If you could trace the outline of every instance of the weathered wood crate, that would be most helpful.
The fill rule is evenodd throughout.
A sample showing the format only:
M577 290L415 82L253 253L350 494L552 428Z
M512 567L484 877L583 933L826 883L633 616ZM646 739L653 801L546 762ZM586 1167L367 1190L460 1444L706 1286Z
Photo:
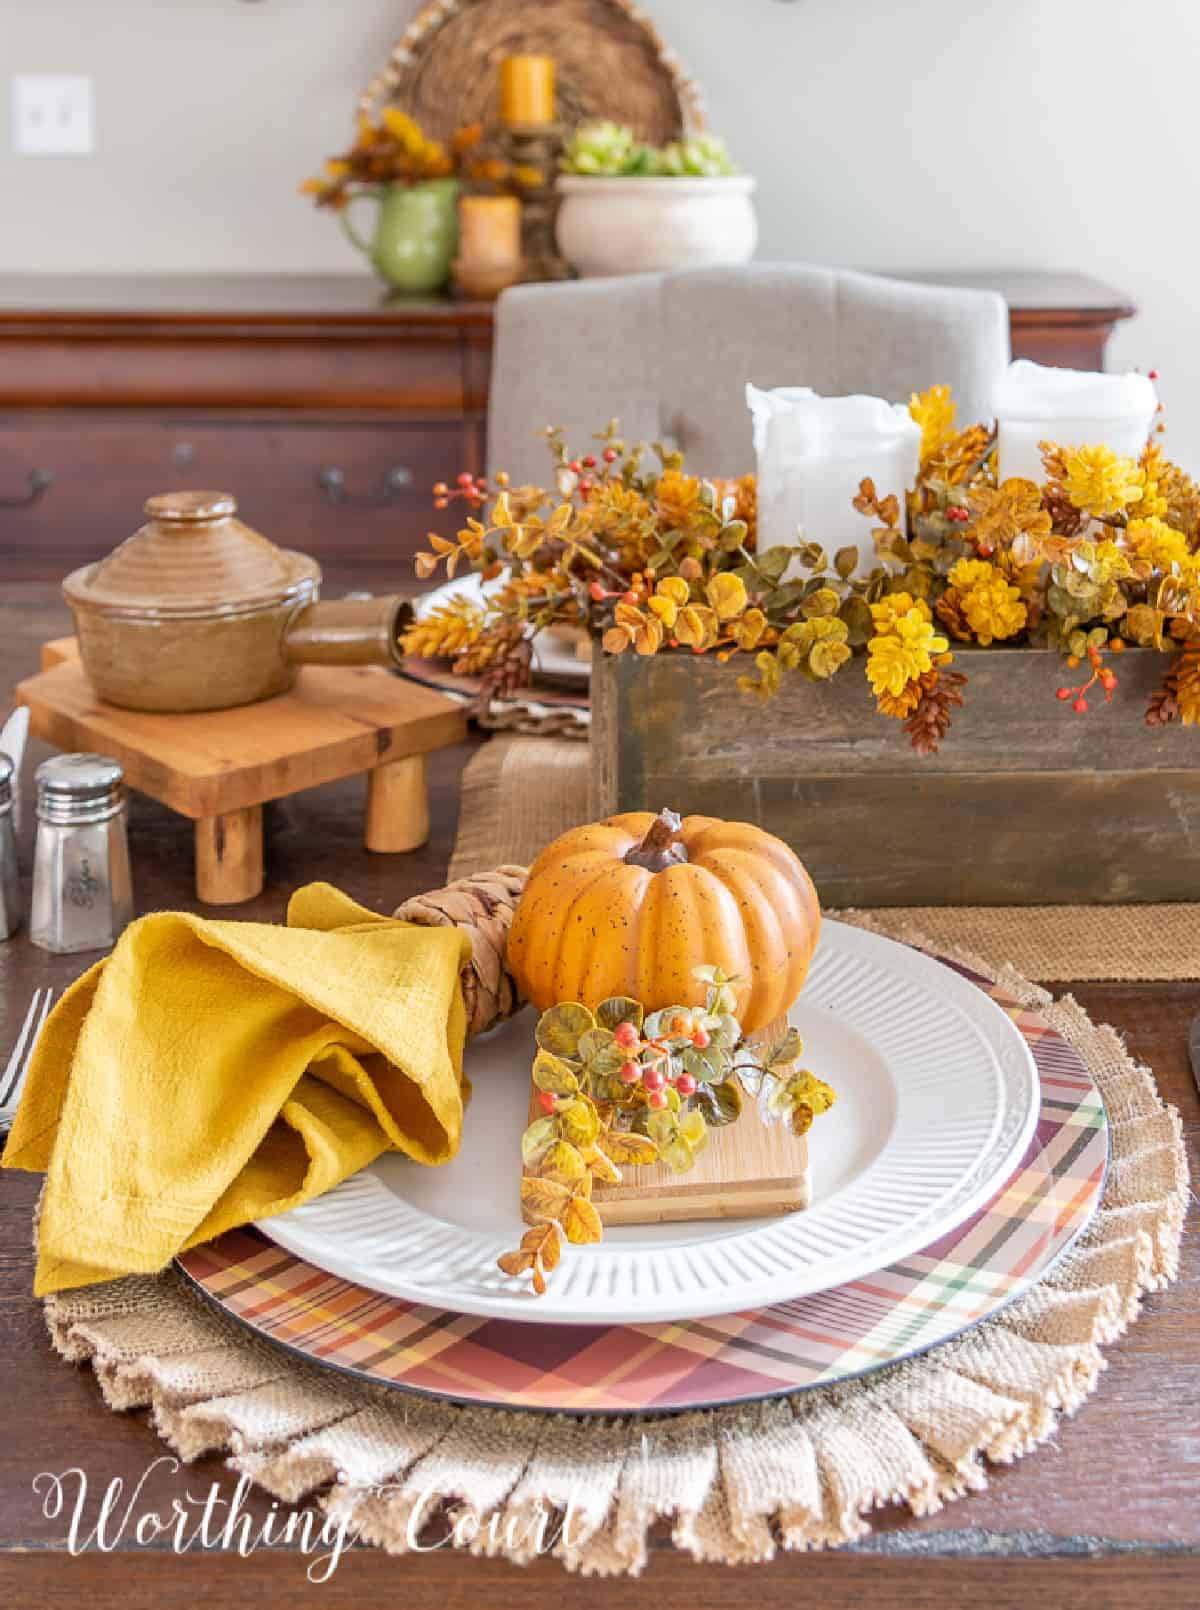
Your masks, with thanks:
M766 703L737 692L738 665L678 652L651 657L596 655L592 679L591 804L594 815L663 807L756 822L791 844L803 858L828 906L864 905L1093 903L1200 899L1200 733L1176 724L1151 730L1141 717L1166 663L1154 650L1131 650L1113 663L1121 681L1111 706L1095 690L1086 716L1054 698L1058 685L1083 679L1050 650L997 648L959 652L955 667L969 675L965 701L939 754L923 759L913 752L900 723L878 716L859 661L824 685L786 676L779 697Z

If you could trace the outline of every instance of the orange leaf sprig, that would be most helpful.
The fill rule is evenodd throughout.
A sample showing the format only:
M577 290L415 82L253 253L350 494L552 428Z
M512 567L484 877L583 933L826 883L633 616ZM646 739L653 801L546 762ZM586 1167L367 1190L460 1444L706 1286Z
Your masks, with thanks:
M320 175L306 179L299 188L320 207L343 208L355 192L376 190L390 184L413 185L453 176L479 187L498 187L517 181L511 165L487 145L481 122L459 127L447 145L428 137L413 117L394 106L383 107L377 120L364 113L357 117L354 140L347 150L327 160ZM523 174L519 182L527 187L530 175Z
M690 476L679 453L661 444L629 446L611 420L594 451L574 457L558 427L545 431L554 465L546 486L512 486L467 475L457 490L438 485L439 508L461 497L473 511L457 540L432 537L416 561L422 577L470 564L488 578L511 577L485 604L477 639L454 663L466 671L503 646L510 688L532 661L527 648L538 632L557 624L583 625L607 654L750 656L750 669L732 679L739 690L765 700L775 695L788 675L826 681L861 654L879 713L899 720L917 753L934 754L960 704L966 677L949 650L1007 644L1048 645L1076 662L1136 644L1171 654L1179 641L1200 635L1200 489L1152 442L1135 462L1097 446L1067 449L1043 443L1043 482L996 475L994 434L980 425L958 430L948 388L934 388L909 404L923 434L917 485L902 499L862 479L852 505L866 521L863 544L848 544L831 555L815 540L757 550L757 488L751 476L732 481ZM1105 663L1091 680L1065 690L1074 709L1098 686L1111 695L1115 673ZM457 648L462 624L446 620L447 652Z

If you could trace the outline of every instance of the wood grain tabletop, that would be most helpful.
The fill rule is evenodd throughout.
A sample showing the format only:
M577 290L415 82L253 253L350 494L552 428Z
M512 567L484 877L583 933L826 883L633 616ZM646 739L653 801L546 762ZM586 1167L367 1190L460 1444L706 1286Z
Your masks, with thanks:
M170 1512L172 1502L215 1489L228 1500L237 1482L216 1457L177 1468L142 1413L113 1414L104 1407L90 1369L65 1364L52 1353L31 1287L31 1217L40 1181L29 1175L1 1174L0 1187L0 1603L28 1610L114 1610L317 1604L336 1610L397 1604L416 1610L584 1607L712 1610L816 1604L827 1610L869 1604L906 1610L958 1610L975 1600L993 1610L1096 1610L1100 1606L1192 1606L1200 1599L1200 1264L1192 1214L1178 1283L1148 1300L1140 1322L1112 1349L1097 1393L1045 1448L991 1475L988 1489L919 1522L901 1511L880 1513L870 1540L837 1553L782 1555L769 1564L742 1568L700 1566L674 1552L664 1531L642 1579L576 1579L548 1558L523 1568L451 1552L444 1522L433 1521L418 1551L399 1558L353 1547L322 1585L306 1580L307 1559L293 1547L264 1548L242 1557L234 1547L193 1548L176 1555L167 1539L143 1544L115 1525L74 1556L68 1548L68 1514L46 1514L44 1473L87 1472L90 1508L80 1541L95 1527L100 1494L120 1482L117 1510ZM433 838L410 856L374 857L361 848L361 778L296 795L267 812L268 881L263 895L236 914L260 920L279 920L290 890L313 877L327 878L376 910L389 910L404 897L442 881L456 826L459 775L472 743L436 755L431 766ZM1187 1063L1187 1030L1200 1005L1200 986L1185 984L1082 984L1065 982L1095 1019L1114 1024L1183 1114L1196 1178L1200 1105ZM130 833L138 909L193 907L190 824L140 796L132 802ZM53 588L18 583L0 592L0 719L16 681L36 669L38 644L70 628ZM35 986L67 984L90 958L50 958L20 935L0 947L0 1056L5 1056ZM259 1527L277 1505L261 1493L250 1495L245 1511ZM31 828L26 811L25 865Z

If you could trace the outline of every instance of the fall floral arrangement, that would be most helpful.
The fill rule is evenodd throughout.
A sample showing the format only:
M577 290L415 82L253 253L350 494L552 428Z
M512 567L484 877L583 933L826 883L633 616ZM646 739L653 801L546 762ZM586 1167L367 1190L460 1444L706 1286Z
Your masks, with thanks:
M647 1014L641 1003L629 997L606 998L593 1011L578 1003L558 1003L541 1014L536 1031L537 1050L532 1070L538 1112L522 1136L521 1213L531 1225L518 1247L497 1260L505 1274L530 1276L536 1294L545 1293L547 1277L561 1259L562 1237L578 1245L602 1239L602 1217L591 1199L593 1183L621 1183L623 1168L662 1163L679 1174L690 1170L709 1140L710 1130L735 1122L743 1111L743 1090L755 1098L764 1123L786 1122L800 1136L835 1100L831 1087L795 1064L802 1051L800 1035L791 1027L769 1047L745 1038L734 1014L736 981L714 966L694 970L706 994L704 1007L673 1006Z
M313 197L316 205L341 210L354 193L393 184L413 185L436 179L456 177L484 186L502 184L514 176L509 164L486 146L482 124L477 123L458 129L448 146L427 137L414 119L394 106L383 107L377 122L363 114L358 118L355 139L348 150L326 161L322 175L304 180L301 191Z
M562 171L573 176L594 177L728 177L737 171L722 139L715 135L697 133L661 147L653 147L637 140L629 127L608 121L595 121L578 126L559 160Z
M749 670L736 679L743 692L769 699L787 674L828 681L860 653L878 713L900 721L918 753L935 753L963 699L967 676L954 666L954 645L1030 644L1058 649L1084 677L1058 689L1058 698L1083 714L1096 690L1110 701L1119 682L1112 660L1132 642L1168 655L1163 681L1144 717L1151 724L1200 722L1200 487L1165 457L1155 437L1135 462L1101 446L1042 445L1045 481L996 477L996 435L982 424L958 430L947 386L912 397L909 409L922 431L919 473L904 506L863 479L853 505L863 517L868 570L856 545L829 555L818 541L756 549L756 480L706 479L686 473L680 453L625 443L614 420L597 438L597 451L574 457L557 428L546 431L555 469L549 489L461 475L457 486L434 488L438 508L460 499L473 511L455 540L432 535L416 566L422 577L468 564L499 583L484 603L453 599L420 619L404 638L407 652L452 658L456 670L482 677L484 697L511 692L528 680L532 638L549 626L584 626L611 654L680 651L746 659Z

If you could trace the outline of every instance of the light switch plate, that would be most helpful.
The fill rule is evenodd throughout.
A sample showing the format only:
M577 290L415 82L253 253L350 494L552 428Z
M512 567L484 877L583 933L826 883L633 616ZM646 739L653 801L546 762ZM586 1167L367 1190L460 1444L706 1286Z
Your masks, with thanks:
M92 78L85 74L13 74L11 78L12 148L18 154L90 154L94 149L94 103Z

